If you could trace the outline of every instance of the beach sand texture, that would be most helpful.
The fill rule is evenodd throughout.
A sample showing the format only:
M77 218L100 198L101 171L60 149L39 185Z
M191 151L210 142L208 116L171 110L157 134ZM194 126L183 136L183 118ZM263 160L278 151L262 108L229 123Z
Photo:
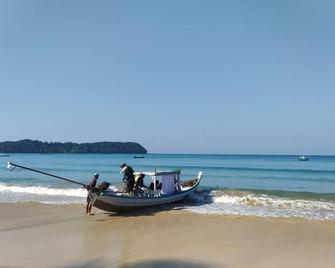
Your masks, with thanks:
M108 214L94 208L95 216L85 217L83 205L52 205L28 203L10 204L1 203L0 208L0 267L316 267L331 268L335 267L335 221L318 221L294 219L265 218L194 214L176 211L161 211L149 210L144 213L132 214Z

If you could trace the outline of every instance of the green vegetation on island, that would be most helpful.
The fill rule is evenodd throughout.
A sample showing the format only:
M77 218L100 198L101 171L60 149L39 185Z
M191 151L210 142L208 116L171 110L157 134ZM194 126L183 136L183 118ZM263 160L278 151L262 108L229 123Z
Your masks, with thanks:
M109 154L118 154L116 153L125 154L129 153L138 154L146 154L147 150L141 145L137 143L133 142L105 142L83 143L79 143L67 142L63 143L59 142L44 142L36 140L24 139L25 140L14 141L10 141L0 142L0 152L11 153L83 153L92 154L96 153Z

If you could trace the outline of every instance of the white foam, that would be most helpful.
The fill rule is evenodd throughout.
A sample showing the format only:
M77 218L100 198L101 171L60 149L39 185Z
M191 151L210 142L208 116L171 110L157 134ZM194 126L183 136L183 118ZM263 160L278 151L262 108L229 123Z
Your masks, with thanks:
M182 206L181 209L198 213L213 214L238 215L268 217L294 217L325 220L335 220L335 202L318 200L291 199L265 195L257 195L252 193L227 191L211 191L210 193L202 194L195 194L192 199L191 204ZM36 186L25 186L9 185L0 183L0 202L36 202L52 204L56 204L83 203L87 195L87 191L82 188L55 188Z
M239 215L269 217L295 217L312 219L331 220L335 220L335 203L328 201L307 200L301 199L291 199L265 195L257 195L249 193L235 192L225 193L221 191L213 191L210 193L211 201L201 203L198 205L194 204L184 207L185 210L200 213L212 214Z
M0 202L27 202L34 201L32 202L51 203L82 203L88 192L84 189L79 188L75 189L65 188L54 188L35 186L22 186L8 185L0 183Z
M41 187L33 186L24 186L26 187L18 186L10 186L2 184L0 184L0 192L6 192L21 193L25 193L41 195L55 195L72 196L85 197L87 193L86 194L86 190L82 189L69 189Z
M263 196L258 196L251 194L244 196L232 196L223 194L222 196L218 196L213 198L215 203L230 204L237 204L244 205L270 207L278 208L301 209L316 209L331 210L335 210L335 203L331 202L310 200L296 199L289 199L281 198L273 196L261 195Z

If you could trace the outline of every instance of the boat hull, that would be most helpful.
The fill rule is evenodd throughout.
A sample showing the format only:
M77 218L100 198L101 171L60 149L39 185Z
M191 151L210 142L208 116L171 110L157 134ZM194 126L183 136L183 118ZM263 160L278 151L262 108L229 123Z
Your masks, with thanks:
M123 196L125 195L120 196L113 194L104 193L99 196L95 194L92 196L95 200L93 206L100 209L111 212L122 212L141 209L156 206L178 202L183 200L195 192L199 184L199 181L196 185L188 190L176 193L168 196L150 197Z

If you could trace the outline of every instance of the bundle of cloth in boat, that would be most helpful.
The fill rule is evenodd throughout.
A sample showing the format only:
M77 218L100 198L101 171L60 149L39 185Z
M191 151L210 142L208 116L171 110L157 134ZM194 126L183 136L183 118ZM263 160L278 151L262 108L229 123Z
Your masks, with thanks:
M104 191L108 189L110 185L110 183L105 181L103 182L102 183L98 185L98 189L101 191Z

